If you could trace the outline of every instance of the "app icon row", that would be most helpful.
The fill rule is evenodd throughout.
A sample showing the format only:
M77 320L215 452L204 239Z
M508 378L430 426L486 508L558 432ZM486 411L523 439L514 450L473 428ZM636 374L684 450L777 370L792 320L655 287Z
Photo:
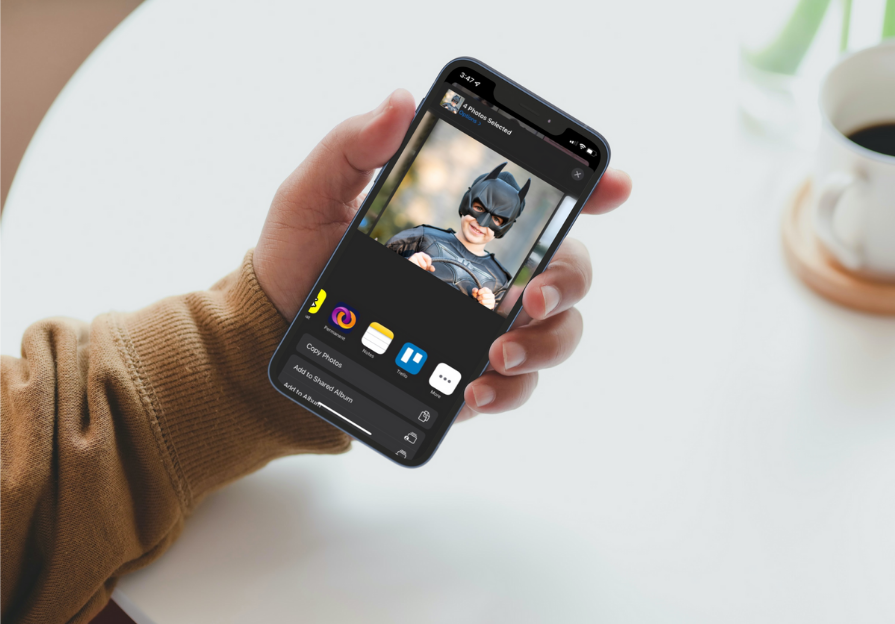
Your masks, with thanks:
M377 322L373 322L367 328L361 340L362 344L375 353L381 355L387 351L394 338L394 332ZM428 355L422 348L408 342L401 347L394 362L402 369L412 375L418 374L427 360ZM450 395L456 388L461 378L460 372L443 363L439 363L429 380L430 385L443 394ZM358 316L357 311L341 301L333 309L328 320L330 325L346 335L357 326ZM319 312L327 295L326 291L321 289L308 311L311 315Z

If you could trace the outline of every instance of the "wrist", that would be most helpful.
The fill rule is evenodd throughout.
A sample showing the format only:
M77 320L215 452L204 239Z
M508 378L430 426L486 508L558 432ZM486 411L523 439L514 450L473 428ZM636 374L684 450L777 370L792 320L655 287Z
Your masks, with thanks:
M288 326L285 319L261 286L253 265L253 254L248 252L240 269L215 284L210 290L166 299L135 313L116 315L122 347L130 364L131 373L141 393L167 465L172 466L184 506L191 508L205 493L259 468L275 457L302 452L331 453L348 449L349 437L282 396L271 387L267 373L268 363Z

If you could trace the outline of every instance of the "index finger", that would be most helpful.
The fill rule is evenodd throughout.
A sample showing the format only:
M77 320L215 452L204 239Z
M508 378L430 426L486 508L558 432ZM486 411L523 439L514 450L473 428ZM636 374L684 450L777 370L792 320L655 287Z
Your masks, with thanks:
M625 202L630 195L632 187L632 181L629 175L623 171L612 168L608 168L601 179L598 185L581 212L588 214L601 214L611 211Z
M531 280L523 294L524 309L532 319L542 319L559 313L573 306L585 296L590 287L592 279L592 268L587 247L579 241L570 237L562 243L546 270Z

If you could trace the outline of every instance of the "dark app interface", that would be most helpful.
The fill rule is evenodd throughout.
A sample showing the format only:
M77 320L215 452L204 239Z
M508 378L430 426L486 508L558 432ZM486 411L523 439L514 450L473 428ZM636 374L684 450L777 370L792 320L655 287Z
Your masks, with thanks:
M561 138L545 134L492 101L494 85L466 70L456 70L429 97L399 155L381 176L340 248L324 272L312 302L301 311L271 366L272 379L287 395L345 431L400 462L413 465L429 457L462 404L465 386L482 372L490 344L514 316L524 288L547 255L599 162L597 146L567 132Z

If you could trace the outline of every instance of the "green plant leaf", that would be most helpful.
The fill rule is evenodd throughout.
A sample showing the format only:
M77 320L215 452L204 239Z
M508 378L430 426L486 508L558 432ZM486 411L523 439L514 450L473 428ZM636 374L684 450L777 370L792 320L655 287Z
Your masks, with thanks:
M840 41L840 52L844 52L848 49L848 45L850 30L850 23L852 4L852 0L843 0L843 17Z
M798 69L817 33L829 6L831 0L800 0L779 36L763 50L746 56L755 67L774 73L793 75ZM891 5L895 0L888 0Z
M887 0L883 22L882 38L884 39L892 37L895 37L895 0Z

